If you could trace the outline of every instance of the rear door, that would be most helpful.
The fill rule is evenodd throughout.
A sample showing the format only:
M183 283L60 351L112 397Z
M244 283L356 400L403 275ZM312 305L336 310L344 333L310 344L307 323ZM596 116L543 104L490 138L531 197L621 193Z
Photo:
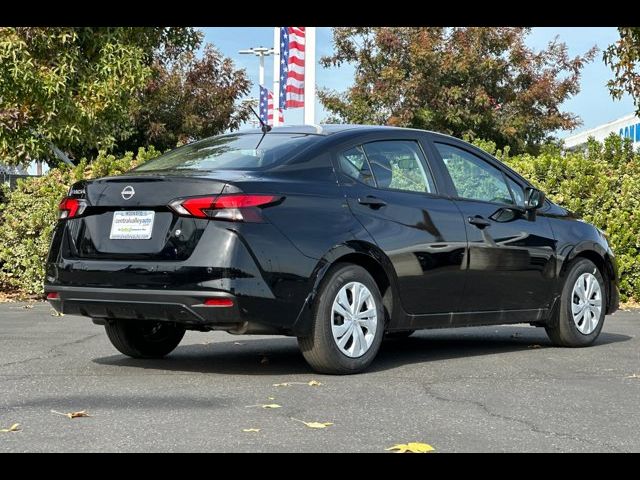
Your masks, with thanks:
M351 210L392 262L398 281L399 294L403 308L409 314L420 315L455 311L460 304L459 300L464 288L465 271L462 262L466 245L465 227L461 214L452 201L438 195L437 180L427 162L419 135L379 137L344 146L336 152L339 179Z
M465 262L469 271L464 296L464 311L471 312L514 310L534 310L548 306L554 273L555 240L547 217L524 211L524 185L511 175L496 162L472 151L465 143L434 139L435 151L442 161L451 181L451 186L457 197L455 202L464 215L469 247Z

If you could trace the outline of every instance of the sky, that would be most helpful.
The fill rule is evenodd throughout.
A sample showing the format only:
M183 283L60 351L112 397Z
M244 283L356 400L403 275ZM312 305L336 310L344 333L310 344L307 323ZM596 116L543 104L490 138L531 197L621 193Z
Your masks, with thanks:
M571 56L582 54L595 45L600 49L593 62L585 66L582 73L580 93L562 103L562 109L576 114L583 120L583 125L572 132L557 132L560 138L585 130L616 119L634 111L632 99L627 95L619 101L613 101L605 84L612 76L610 69L602 60L602 50L618 39L617 29L613 27L535 27L525 41L529 46L537 50L543 49L556 36L567 45ZM251 96L258 98L258 70L259 60L256 56L238 54L239 50L258 46L273 47L273 27L207 27L201 29L205 34L205 41L212 43L226 56L231 57L239 68L245 68L253 84ZM323 68L318 66L316 70L316 84L318 89L325 88L343 91L353 82L353 66L344 65L339 68ZM316 59L332 53L331 28L318 26L316 40ZM303 123L302 109L285 110L285 122L290 125ZM271 87L273 78L273 57L267 57L265 63L265 84ZM328 115L317 101L316 104L316 123L321 123Z

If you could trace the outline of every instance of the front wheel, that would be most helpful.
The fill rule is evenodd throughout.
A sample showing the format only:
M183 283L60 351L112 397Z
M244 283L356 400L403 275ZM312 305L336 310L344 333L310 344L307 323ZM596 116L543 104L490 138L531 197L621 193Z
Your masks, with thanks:
M555 346L572 347L582 347L590 345L594 342L601 332L605 318L606 306L605 284L602 275L594 263L587 259L580 259L569 267L560 300L559 308L545 330Z
M368 272L360 266L348 264L338 264L329 271L320 288L313 310L313 326L311 335L297 338L300 348L307 362L318 372L332 374L348 374L361 372L373 361L379 349L384 333L384 310L382 304L382 298L376 283Z
M114 320L105 324L106 333L114 347L123 354L135 358L161 358L168 354L176 348L185 334L185 329L172 323L134 320Z

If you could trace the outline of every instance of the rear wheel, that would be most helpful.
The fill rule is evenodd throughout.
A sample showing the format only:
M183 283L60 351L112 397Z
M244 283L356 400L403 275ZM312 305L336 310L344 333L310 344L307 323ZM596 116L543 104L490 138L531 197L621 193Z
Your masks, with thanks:
M347 264L338 264L329 271L319 290L313 310L313 328L310 336L298 338L300 348L307 362L318 372L332 374L347 374L361 372L373 361L380 347L384 331L384 314L381 295L375 282L369 273L360 266Z
M596 339L602 330L606 310L605 285L602 275L594 263L587 259L581 258L571 265L567 274L560 300L560 305L546 330L549 337L555 345L567 347L581 347L591 345Z
M132 320L115 320L105 324L106 333L114 347L122 353L133 358L161 358L168 354L176 348L185 334L185 329L172 323Z

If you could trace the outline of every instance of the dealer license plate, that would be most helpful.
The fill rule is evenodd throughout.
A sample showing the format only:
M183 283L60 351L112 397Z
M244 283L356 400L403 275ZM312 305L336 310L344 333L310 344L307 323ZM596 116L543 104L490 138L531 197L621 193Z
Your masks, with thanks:
M114 214L109 239L145 240L151 239L155 213L154 211L116 211Z

